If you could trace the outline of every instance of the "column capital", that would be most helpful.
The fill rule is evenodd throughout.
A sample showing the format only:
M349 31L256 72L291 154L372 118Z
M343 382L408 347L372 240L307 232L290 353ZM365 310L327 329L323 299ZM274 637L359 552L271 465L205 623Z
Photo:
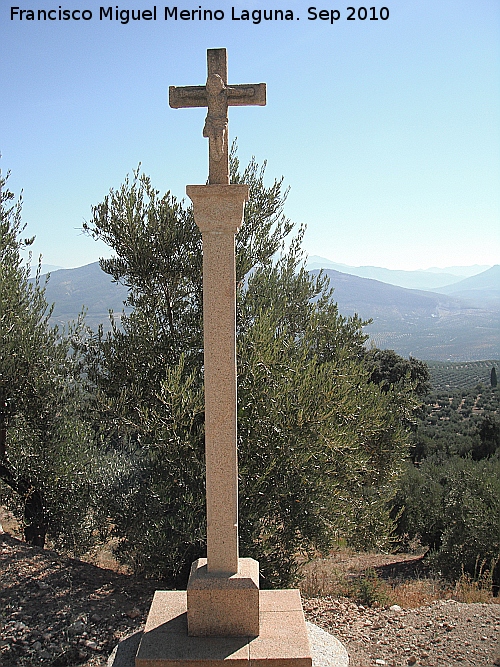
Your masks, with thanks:
M249 186L245 184L217 184L213 185L186 185L186 193L193 203L194 218L197 225L202 232L237 233L243 221L244 205L249 199Z

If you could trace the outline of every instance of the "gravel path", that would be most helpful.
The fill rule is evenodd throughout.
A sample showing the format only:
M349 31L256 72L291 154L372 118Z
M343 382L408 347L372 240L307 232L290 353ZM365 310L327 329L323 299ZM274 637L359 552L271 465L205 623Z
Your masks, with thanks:
M86 667L103 667L119 639L143 627L155 589L161 586L155 582L125 575L60 556L54 552L29 546L7 534L0 534L0 667L69 667L75 665ZM462 604L452 601L441 602L411 610L365 608L346 599L316 598L304 600L306 618L334 635L346 645L352 667L390 666L445 667L459 665L481 667L500 666L500 604Z
M371 609L356 604L346 599L317 598L303 601L307 619L333 634L344 643L350 656L350 667L368 667L372 665L438 667L457 665L483 667L500 665L500 604L465 604L450 600L441 600L427 606L406 610L394 605L389 609Z

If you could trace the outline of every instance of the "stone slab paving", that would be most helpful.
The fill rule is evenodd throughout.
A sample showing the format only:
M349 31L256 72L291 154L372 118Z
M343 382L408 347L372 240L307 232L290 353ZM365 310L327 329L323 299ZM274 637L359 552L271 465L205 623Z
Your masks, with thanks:
M347 650L341 642L333 636L310 622L306 622L307 629L311 648L313 667L348 667L349 661ZM135 658L143 633L142 631L138 631L122 640L115 648L108 660L107 667L135 667Z

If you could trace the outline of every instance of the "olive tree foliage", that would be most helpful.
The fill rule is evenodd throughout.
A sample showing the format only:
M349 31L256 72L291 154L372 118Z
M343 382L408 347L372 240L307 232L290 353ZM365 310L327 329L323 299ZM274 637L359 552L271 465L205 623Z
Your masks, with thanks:
M305 269L301 247L303 228L289 241L293 225L283 213L286 196L281 179L267 186L264 181L265 164L260 168L253 159L242 173L234 151L231 157L231 183L247 183L251 191L242 226L236 238L239 486L240 500L240 553L259 559L264 586L288 585L297 576L296 554L308 556L328 551L340 536L366 546L386 546L392 527L387 505L395 491L397 472L407 450L402 414L411 410L412 397L382 390L369 379L369 370L363 360L364 335L360 318L341 318L325 277L311 277ZM191 561L206 553L202 298L202 240L191 209L168 193L161 197L148 177L137 171L93 209L93 217L84 227L94 238L104 240L117 255L101 262L102 269L129 288L128 303L135 309L106 335L101 330L85 344L88 378L95 388L95 418L109 447L128 452L130 469L121 493L109 502L110 521L119 540L118 556L141 572L163 578L173 585L184 585Z
M408 462L395 502L395 510L399 510L398 532L404 537L418 538L424 546L429 546L430 552L427 559L432 568L447 579L456 580L464 573L477 577L481 568L489 571L497 590L500 583L500 470L500 460L496 457L476 461L455 456L445 458L435 455L426 459L417 467Z
M390 349L380 350L382 349L373 348L365 352L365 360L371 371L370 380L381 386L384 391L388 390L392 387L409 384L413 393L418 397L422 399L431 392L430 374L428 367L425 362L412 357L406 359L400 356Z
M78 381L78 360L71 352L71 335L77 335L77 327L64 336L49 324L51 310L45 298L45 289L40 280L40 263L34 280L30 280L30 259L23 262L22 251L33 243L34 238L23 239L22 204L6 186L6 179L0 176L0 502L11 509L22 525L26 541L43 547L48 536L55 546L72 553L80 553L88 549L95 537L96 517L99 504L96 494L102 485L91 426L82 418L85 401L85 396Z

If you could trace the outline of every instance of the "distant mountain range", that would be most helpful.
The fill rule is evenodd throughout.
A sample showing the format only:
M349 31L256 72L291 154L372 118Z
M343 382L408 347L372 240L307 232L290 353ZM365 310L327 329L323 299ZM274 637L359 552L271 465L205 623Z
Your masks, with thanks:
M378 280L358 276L326 267L324 272L329 278L340 313L346 317L357 313L364 320L374 320L365 328L371 340L377 347L393 349L403 356L411 355L424 360L450 361L469 361L500 358L500 266L496 265L480 273L443 286L437 291L427 291L420 289L409 289ZM116 316L120 317L127 294L126 288L111 281L110 277L102 271L97 262L79 268L57 270L52 273L47 288L46 296L49 303L55 302L52 322L62 325L77 317L83 306L87 308L86 323L94 330L101 323L109 329L109 309L113 310ZM394 272L389 273L418 274L428 272ZM311 271L314 275L320 272L318 268ZM451 274L429 274L447 276ZM388 269L377 269L384 272Z
M54 265L42 263L41 269L41 273L44 274L58 270L64 269L65 268L59 265Z
M86 311L86 324L95 331L101 323L106 330L111 328L109 321L109 310L114 311L115 315L119 318L124 307L123 303L127 297L128 291L123 285L112 282L111 277L101 270L98 261L84 266L72 269L61 269L50 273L50 277L46 290L46 298L49 304L55 303L51 321L55 324L63 326L72 320L76 320L83 307Z
M328 269L324 270L334 290L333 298L338 304L339 312L344 315L358 315L364 319L373 319L372 323L365 328L376 347L392 349L404 356L413 356L425 360L448 361L468 361L498 358L500 350L500 301L493 298L494 294L500 295L500 265L487 271L492 279L496 279L496 288L492 287L492 283L488 277L484 291L479 288L483 274L464 280L463 283L477 285L474 299L469 297L473 289L460 290L461 282L456 284L458 293L466 291L468 296L466 300L456 296L420 290L410 290L378 281L351 275ZM320 273L318 268L310 273Z
M481 273L490 268L488 265L478 265L466 267L448 267L444 269L434 268L416 271L394 270L372 266L365 266L355 267L333 262L325 258L313 255L309 257L306 265L309 270L320 269L332 269L343 273L376 280L410 289L432 290L451 285L461 281L465 278Z
M500 265L496 265L483 272L450 285L442 287L435 291L461 299L475 306L482 306L488 308L500 309Z

